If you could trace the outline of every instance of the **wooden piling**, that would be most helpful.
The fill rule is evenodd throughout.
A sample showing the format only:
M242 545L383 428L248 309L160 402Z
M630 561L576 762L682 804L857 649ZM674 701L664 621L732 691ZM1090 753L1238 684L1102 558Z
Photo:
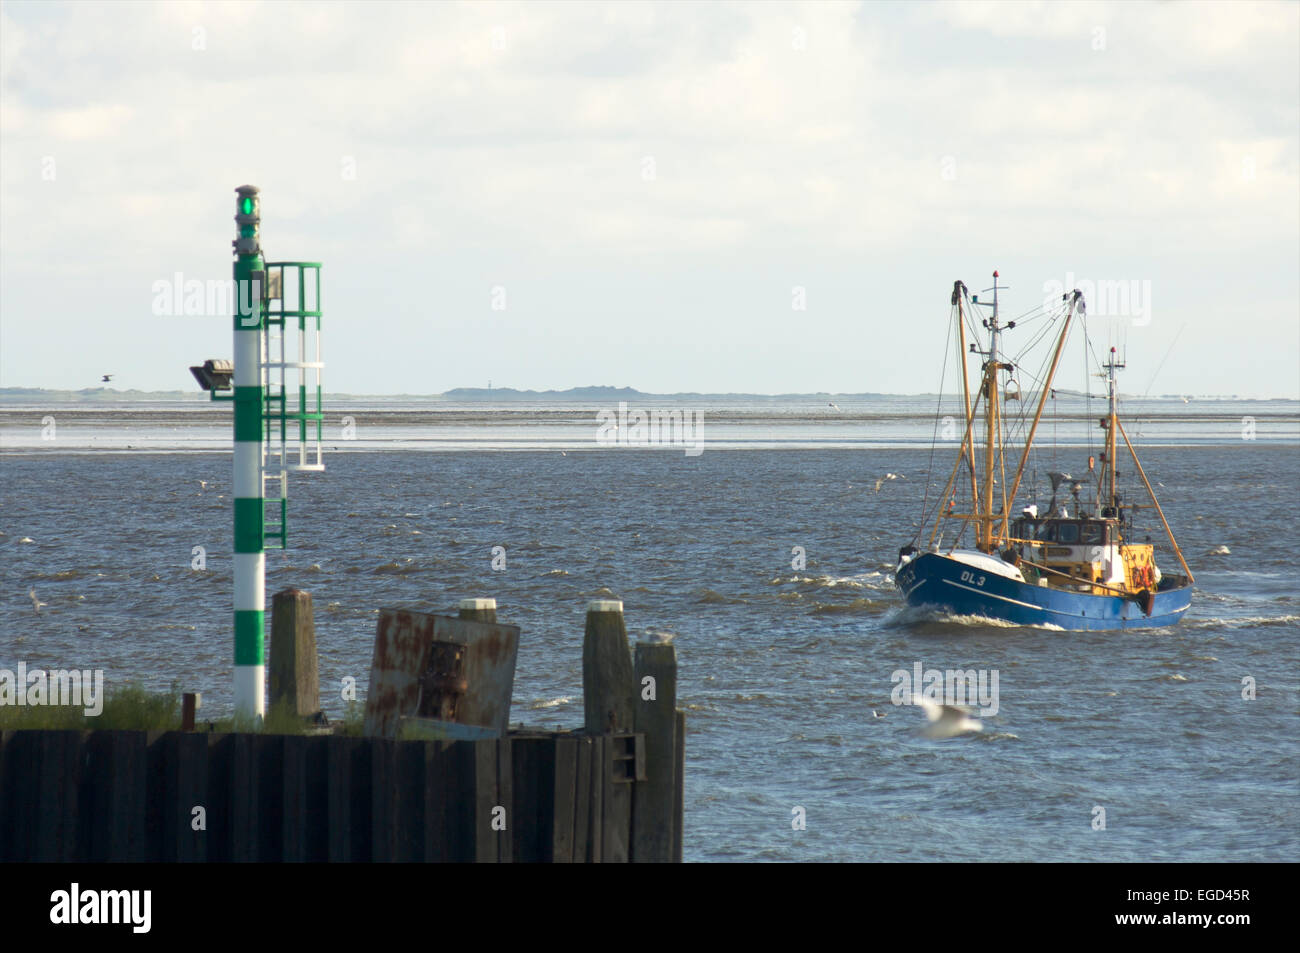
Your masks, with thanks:
M686 716L684 711L678 710L675 714L675 773L674 796L675 838L672 861L679 864L683 861L684 795L684 771L686 724Z
M488 765L479 757L484 742L457 742L445 746L437 744L432 746L440 751L429 771L437 770L440 779L434 804L426 807L426 813L434 816L437 827L443 834L442 859L454 862L474 862L480 859L480 806L477 795L479 785L488 781ZM489 779L495 785L494 770ZM484 860L495 859L484 856Z
M505 808L506 828L500 830L494 829L497 849L497 860L500 864L513 862L513 836L511 832L517 824L512 809L514 799L513 792L514 781L513 774L513 739L507 735L487 744L495 744L497 753L497 793L496 806Z
M604 862L626 862L629 856L632 801L631 784L616 782L614 778L614 746L608 733L630 733L634 726L634 675L621 600L594 600L588 603L583 655L584 715L585 729L591 735L601 735L592 762L592 817L600 822L593 827L592 859Z
M606 780L609 772L606 743L608 736L599 735L590 737L591 746L589 779L588 830L588 841L585 861L593 863L603 862L605 855L604 849Z
M623 602L616 600L594 600L588 603L583 652L584 721L588 734L632 731L634 723L634 676L623 613Z
M176 732L0 731L0 860L13 862L232 861L499 861L614 862L628 860L632 821L621 806L645 774L632 770L629 752L643 747L644 735L528 731L478 740L415 742L372 738ZM682 726L678 712L677 753L680 759Z
M645 735L645 747L647 780L636 782L633 791L631 860L635 862L672 862L676 839L676 821L675 798L677 772L676 713L677 663L675 647L668 638L649 642L638 642L635 651L634 673L636 686L635 731Z
M306 862L343 861L615 862L680 859L684 717L676 710L676 655L668 642L639 643L633 665L620 601L590 603L584 640L584 728L571 732L506 729L519 629L496 623L493 599L462 602L461 618L383 609L377 633L371 704L403 730L364 738L256 733L194 733L199 694L185 693L181 731L0 731L0 861ZM275 704L304 716L318 702L310 595L288 589L275 596L273 669ZM423 691L457 696L453 722L419 714ZM455 648L464 662L463 674L435 666L433 649Z
M572 861L576 863L585 863L590 860L593 824L592 819L592 763L595 739L589 736L576 736L575 740L574 809Z
M498 776L499 764L496 740L486 740L471 743L473 750L473 765L468 779L474 815L472 828L474 835L472 859L478 862L495 863L499 861L499 840L503 832L493 829L494 809L501 804L498 795Z
M459 775L460 762L451 744L429 743L424 746L424 861L438 863L468 860L459 845L466 840L456 829L456 825L464 821L457 815L462 788Z
M84 812L82 822L86 845L85 860L91 863L144 862L147 837L145 825L145 809L148 763L145 731L91 731L86 738L85 755L87 789L81 800ZM7 815L0 804L0 818Z
M201 695L197 693L184 693L182 697L182 722L181 731L194 731L196 712L201 706Z
M328 854L330 862L369 862L371 858L372 775L370 754L372 746L367 740L355 737L338 736L326 738L327 783L326 808L329 821L328 840Z
M255 859L260 862L280 863L284 861L284 830L285 808L284 798L285 748L288 743L296 743L300 739L282 735L254 735L252 747L257 773L256 781L257 801L256 812Z
M512 762L511 766L512 784L509 817L513 862L538 863L552 858L556 810L556 739L551 733L515 734L510 740Z
M146 857L152 862L201 862L207 859L208 836L207 825L208 803L208 740L202 735L173 731L154 735L148 746L147 755L148 838L151 848ZM202 817L202 829L195 829Z
M458 611L458 617L463 620L491 623L496 623L497 619L495 598L467 598L460 601Z
M425 860L424 818L425 808L426 749L429 742L398 742L377 738L372 744L372 859L377 862L417 862Z
M259 799L258 794L258 764L254 749L254 741L258 736L246 733L208 735L208 830L208 855L210 860L221 862L254 862L258 860Z
M552 797L553 806L550 860L555 863L570 863L574 861L575 823L577 796L577 775L578 741L572 737L562 736L555 739L553 770L554 784Z
M79 797L81 793L82 732L68 730L28 730L5 732L3 780L4 792L0 798L5 810L0 828L0 859L10 862L67 862L75 860L78 837Z
M311 594L302 590L289 588L273 594L272 603L270 682L271 707L286 706L290 712L301 717L310 717L320 711L317 650Z
M283 794L283 859L287 862L327 862L330 858L330 833L328 761L328 744L332 739L326 735L291 739L284 749Z

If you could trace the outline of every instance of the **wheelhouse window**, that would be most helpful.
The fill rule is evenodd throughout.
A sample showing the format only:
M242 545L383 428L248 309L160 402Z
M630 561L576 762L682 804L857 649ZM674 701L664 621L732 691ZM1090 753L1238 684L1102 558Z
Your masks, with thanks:
M1069 520L1020 518L1013 523L1015 538L1068 545L1097 545L1107 543L1109 535L1106 522L1091 520Z

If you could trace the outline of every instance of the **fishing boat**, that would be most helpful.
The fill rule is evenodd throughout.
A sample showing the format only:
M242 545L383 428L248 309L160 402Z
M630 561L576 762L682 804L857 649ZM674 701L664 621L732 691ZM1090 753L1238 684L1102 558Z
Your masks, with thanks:
M1003 325L998 308L998 272L994 270L991 304L969 294L963 281L954 282L951 301L965 419L965 434L943 493L931 506L928 480L920 525L911 542L900 549L894 581L908 605L945 614L983 617L1019 625L1043 625L1069 630L1154 627L1175 624L1189 608L1194 580L1120 418L1117 372L1125 367L1113 345L1097 376L1105 376L1108 413L1098 421L1100 458L1079 448L1078 478L1061 468L1046 472L1051 496L1042 507L1035 479L1026 480L1025 492L1035 500L1016 506L1031 458L1039 471L1033 443L1050 396L1055 404L1053 384L1072 325L1084 325L1086 302L1078 289ZM1009 331L1043 321L1030 337L1055 343L1035 372L1024 357L1011 357L1003 348ZM1149 536L1137 543L1135 523L1147 522L1153 512L1163 527L1181 572L1162 572ZM1129 502L1121 490L1128 471L1116 469L1121 439L1150 503ZM968 354L983 358L977 387L972 388L967 369ZM1036 402L1022 395L1018 380L1035 379L1039 388ZM1007 444L1024 433L1018 460L1013 448L1009 480ZM1093 353L1084 327L1085 351Z

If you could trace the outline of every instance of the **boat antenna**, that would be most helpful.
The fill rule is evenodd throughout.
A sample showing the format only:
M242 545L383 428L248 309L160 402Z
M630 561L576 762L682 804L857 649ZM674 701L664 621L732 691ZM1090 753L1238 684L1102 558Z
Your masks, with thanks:
M945 359L941 369L941 376L933 429L929 461L926 472L925 487L921 509L921 518L910 544L914 546L918 541L928 519L928 500L935 453L938 440L938 433L943 404L949 349L955 324L960 329L961 314L958 305L961 296L965 291L964 283L955 280L951 299L953 310L950 316L947 338L944 349ZM958 360L961 361L964 357L959 348ZM963 380L965 380L965 368L962 366Z
M1143 395L1143 404L1148 399L1154 383L1186 326L1185 321L1174 337L1152 376ZM1140 441L1146 421L1145 418L1138 418L1137 436Z
M978 548L988 553L993 547L993 491L995 463L1000 454L1000 417L998 371L1004 367L999 360L1000 348L1000 329L998 321L998 310L999 272L995 269L993 273L994 283L992 289L994 298L991 317L984 322L990 333L989 346L984 370L985 420L986 427L983 484L983 501L977 503L976 511L980 518ZM1011 365L1007 363L1006 368L1011 370Z
M1108 394L1107 441L1106 459L1109 505L1118 517L1115 480L1116 476L1116 440L1117 402L1118 396L1116 371L1127 366L1117 358L1117 348L1112 343L1106 365Z

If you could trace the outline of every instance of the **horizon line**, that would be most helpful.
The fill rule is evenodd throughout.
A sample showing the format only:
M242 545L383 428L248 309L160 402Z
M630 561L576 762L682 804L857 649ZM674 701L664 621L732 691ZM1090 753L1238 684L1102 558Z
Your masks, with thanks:
M513 387L454 387L442 392L415 393L405 392L371 393L339 391L322 393L323 399L352 398L384 398L435 399L459 392L485 395L497 393L524 395L562 395L573 392L588 391L622 392L643 397L718 397L741 398L852 397L942 397L942 393L930 391L904 393L896 392L791 391L770 393L747 391L712 392L708 391L684 391L664 392L642 391L629 386L597 385L580 385L561 389L524 389ZM158 390L122 389L110 387L52 388L11 385L0 387L0 398L18 396L17 392L38 392L42 394L75 396L92 394L153 397L176 397L207 402L205 393L185 390ZM1248 397L1237 394L1189 394L1177 393L1150 395L1121 394L1120 398L1129 400L1178 399L1260 401L1300 401L1300 394L1293 396ZM1071 397L1089 397L1104 399L1105 395L1100 393L1092 395L1069 388L1056 388L1057 393ZM1042 391L1034 389L1025 392L1037 394Z

